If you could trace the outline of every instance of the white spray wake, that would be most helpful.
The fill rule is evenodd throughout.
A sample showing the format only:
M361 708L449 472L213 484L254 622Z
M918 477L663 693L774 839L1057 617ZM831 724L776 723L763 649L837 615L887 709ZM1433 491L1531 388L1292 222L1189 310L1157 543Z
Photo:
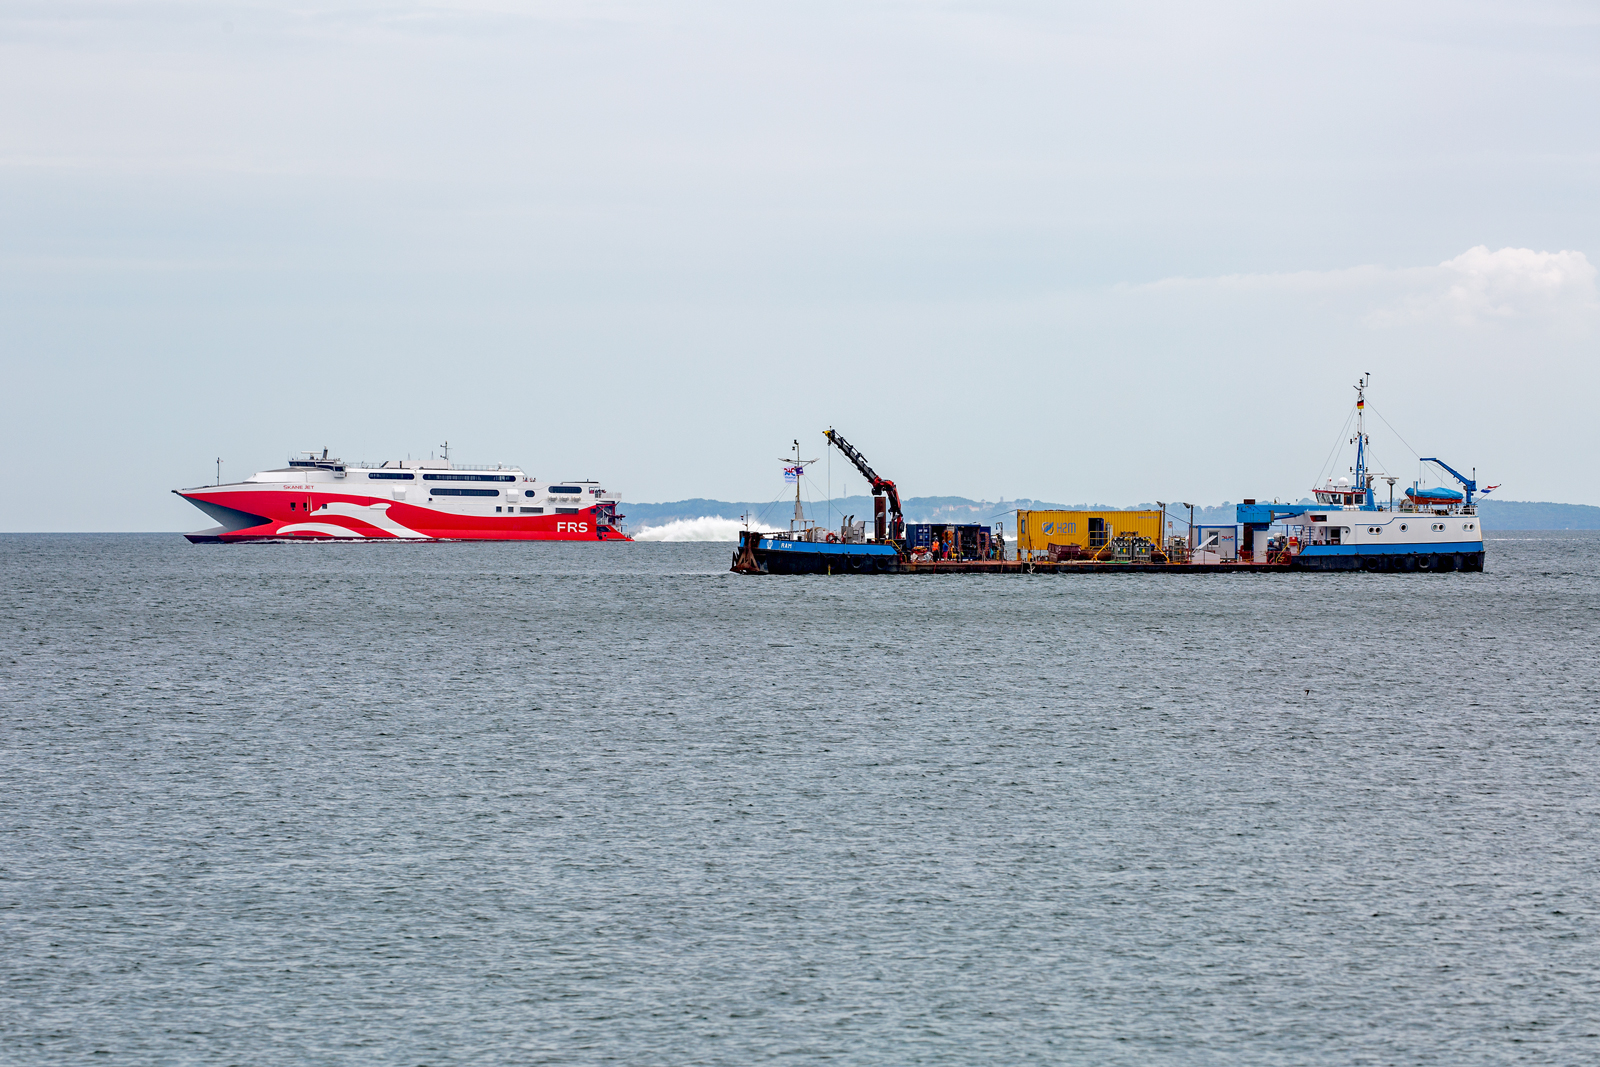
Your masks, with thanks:
M656 527L646 527L633 534L634 540L643 541L681 542L686 541L737 541L742 524L737 520L723 518L719 516L704 516L699 518L675 520Z

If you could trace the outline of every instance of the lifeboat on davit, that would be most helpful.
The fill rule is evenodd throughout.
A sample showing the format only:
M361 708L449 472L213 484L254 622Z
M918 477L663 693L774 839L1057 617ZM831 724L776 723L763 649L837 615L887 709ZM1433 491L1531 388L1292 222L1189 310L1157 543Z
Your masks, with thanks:
M1423 507L1448 506L1461 504L1465 498L1463 493L1443 488L1413 488L1406 489L1405 495L1408 501L1415 505Z
M389 461L377 466L348 464L324 451L289 460L286 467L258 472L245 481L172 491L203 511L220 525L184 535L193 543L228 543L257 541L354 540L630 541L620 525L619 496L588 480L544 482L513 466L464 466L444 460Z

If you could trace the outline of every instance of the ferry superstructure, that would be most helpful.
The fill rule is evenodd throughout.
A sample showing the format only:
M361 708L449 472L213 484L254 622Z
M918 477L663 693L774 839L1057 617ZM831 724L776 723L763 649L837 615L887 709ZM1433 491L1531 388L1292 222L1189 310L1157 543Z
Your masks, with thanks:
M220 524L185 536L194 543L306 540L367 540L628 541L615 510L621 498L589 480L542 482L514 466L463 466L444 460L392 460L376 466L348 464L324 451L289 460L287 467L258 472L242 482L173 490Z

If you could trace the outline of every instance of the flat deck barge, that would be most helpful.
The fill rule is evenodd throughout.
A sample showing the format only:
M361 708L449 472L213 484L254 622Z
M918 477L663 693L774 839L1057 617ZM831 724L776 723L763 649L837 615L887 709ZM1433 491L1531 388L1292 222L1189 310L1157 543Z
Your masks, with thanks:
M1353 479L1331 477L1298 504L1246 500L1237 506L1234 524L1193 524L1192 517L1185 535L1176 535L1164 502L1159 511L1099 509L1016 512L1016 548L1008 554L1002 524L906 523L895 482L878 476L860 453L832 428L823 435L867 478L874 500L873 536L849 515L836 533L804 520L798 480L805 470L796 438L794 462L784 472L796 485L794 520L789 531L742 530L731 570L744 574L1226 574L1308 571L1423 572L1482 572L1486 555L1474 495L1480 492L1475 472L1466 476L1437 457L1420 457L1420 463L1436 465L1460 483L1463 491L1412 485L1398 505L1393 496L1398 477L1382 476L1391 486L1388 507L1378 501L1367 464L1363 416L1368 376L1356 384Z
M1317 571L1420 572L1481 571L1484 565L1483 551L1458 551L1464 546L1446 545L1438 552L1351 551L1332 555L1313 555L1288 549L1264 551L1267 560L1240 559L1218 560L1080 559L920 559L891 542L839 543L812 542L778 533L743 531L732 559L732 571L747 574L1070 574L1251 574Z
M1070 562L995 560L961 561L942 560L905 563L900 573L921 574L977 573L990 574L1017 574L1024 573L1057 574L1157 573L1169 574L1226 573L1287 573L1294 569L1288 564L1211 563Z

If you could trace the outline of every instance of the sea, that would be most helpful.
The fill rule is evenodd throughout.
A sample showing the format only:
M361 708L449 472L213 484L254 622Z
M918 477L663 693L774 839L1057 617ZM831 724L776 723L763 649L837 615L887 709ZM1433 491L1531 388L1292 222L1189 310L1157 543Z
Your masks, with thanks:
M177 535L5 535L0 541L0 1056L4 1064L1060 1064L1119 1065L1600 1063L1600 532L1492 533L1484 574L743 577L728 572L733 546L715 543L190 545Z

